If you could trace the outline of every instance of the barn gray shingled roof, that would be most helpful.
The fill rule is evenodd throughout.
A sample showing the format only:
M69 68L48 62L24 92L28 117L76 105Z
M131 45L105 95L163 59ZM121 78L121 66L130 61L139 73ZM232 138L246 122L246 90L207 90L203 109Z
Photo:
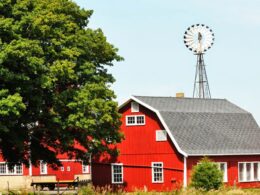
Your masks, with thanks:
M217 154L215 155L260 154L260 131L259 127L251 114L230 102L225 99L206 99L186 98L162 97L134 96L135 98L159 111L160 114L167 125L171 133L181 149L183 151L189 155L210 155Z

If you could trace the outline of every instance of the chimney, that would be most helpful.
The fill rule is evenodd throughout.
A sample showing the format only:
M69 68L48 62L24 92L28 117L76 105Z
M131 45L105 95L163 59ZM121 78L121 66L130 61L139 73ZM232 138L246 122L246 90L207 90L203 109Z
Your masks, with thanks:
M176 93L176 98L184 98L185 96L183 92L180 92Z

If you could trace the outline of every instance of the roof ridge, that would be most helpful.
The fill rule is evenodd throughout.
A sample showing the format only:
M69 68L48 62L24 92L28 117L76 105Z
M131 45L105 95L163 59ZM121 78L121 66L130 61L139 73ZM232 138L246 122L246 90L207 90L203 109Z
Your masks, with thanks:
M223 113L219 112L199 112L183 111L177 111L179 110L172 112L174 111L163 110L159 110L159 112L172 113L183 113L187 114L188 113L193 114L197 113L198 114L203 114L201 113L206 114L245 114L249 115L248 114L252 115L251 113L246 111L244 112L223 112L225 113L221 112Z
M226 99L212 99L190 98L182 98L159 96L135 96L137 95L131 97L138 99L148 105L160 111L171 111L190 112L188 111L195 112L205 113L207 112L212 113L216 112L217 113L247 113L249 112L237 106Z
M137 95L131 95L134 97L142 97L157 98L167 98L182 99L188 99L203 100L208 100L206 101L215 100L223 100L227 101L227 99L223 98L224 99L220 98L209 98L211 99L207 98L200 98L186 97L180 97L182 98L171 96L151 96Z

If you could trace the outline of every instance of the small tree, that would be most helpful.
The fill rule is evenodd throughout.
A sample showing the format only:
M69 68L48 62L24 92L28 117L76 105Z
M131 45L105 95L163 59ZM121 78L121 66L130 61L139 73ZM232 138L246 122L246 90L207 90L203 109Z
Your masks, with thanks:
M201 159L197 165L193 167L191 181L191 186L196 188L197 189L201 189L209 191L209 190L214 189L219 189L223 184L223 175L222 171L218 168L217 164L211 161L209 158L205 157L202 159Z

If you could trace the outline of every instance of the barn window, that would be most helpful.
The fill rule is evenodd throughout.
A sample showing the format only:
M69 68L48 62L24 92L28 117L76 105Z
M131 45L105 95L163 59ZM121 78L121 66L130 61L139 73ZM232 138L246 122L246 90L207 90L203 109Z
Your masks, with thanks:
M47 174L47 163L42 161L40 161L40 174Z
M15 165L11 168L8 167L8 163L0 163L0 175L22 175L23 173L23 168L22 164Z
M23 168L21 164L19 165L17 165L13 168L15 169L15 173L21 175L23 172Z
M223 173L223 182L227 182L228 181L227 170L227 163L225 162L217 162L218 167Z
M64 167L63 166L60 168L62 172L64 171Z
M5 163L1 163L0 166L0 173L1 175L5 175L7 172L7 164Z
M260 181L260 162L242 162L238 164L239 172L239 181L241 182L256 181Z
M145 121L144 116L136 116L136 119L137 125L143 125L145 123L144 119Z
M167 132L164 130L156 130L156 141L166 141L167 139Z
M152 182L155 183L163 183L164 179L163 170L163 163L161 162L152 162Z
M135 125L135 116L128 116L127 115L126 120L127 125Z
M111 163L112 173L112 183L115 184L123 183L123 164L119 163L113 163L112 165Z
M82 173L89 173L89 165L82 163Z
M139 112L139 104L136 102L131 102L131 112Z
M143 115L128 115L130 116L126 116L126 125L128 126L141 125L145 125L145 116Z

